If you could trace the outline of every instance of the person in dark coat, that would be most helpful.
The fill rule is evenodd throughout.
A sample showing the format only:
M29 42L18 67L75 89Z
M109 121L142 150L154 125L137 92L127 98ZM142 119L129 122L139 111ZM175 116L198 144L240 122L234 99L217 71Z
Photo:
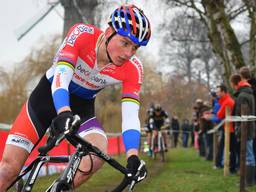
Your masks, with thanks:
M182 127L181 125L182 133L182 146L186 148L187 146L188 148L188 141L190 130L190 126L189 121L188 119L184 119L183 122Z
M177 147L179 134L180 125L179 124L178 118L175 114L172 118L171 123L171 128L173 133L174 141L174 147Z
M248 115L252 115L255 114L255 103L253 93L251 86L246 80L242 80L240 75L239 74L235 74L231 76L230 80L232 88L235 90L234 97L235 95L235 100L234 115L238 116L242 116L241 111L242 104L246 104L248 108ZM254 184L255 182L254 176L255 168L255 160L253 150L253 140L254 136L255 122L251 121L247 123L248 129L247 127L246 156L246 185L250 186ZM235 126L235 131L238 142L239 141L241 136L241 123L236 121Z

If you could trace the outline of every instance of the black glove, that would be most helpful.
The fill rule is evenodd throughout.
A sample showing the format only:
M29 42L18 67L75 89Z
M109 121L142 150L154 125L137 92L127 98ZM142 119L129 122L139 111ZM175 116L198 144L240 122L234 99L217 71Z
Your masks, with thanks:
M71 111L65 111L60 113L59 113L52 121L50 129L50 135L53 136L59 136L57 135L61 134L67 130L68 130L74 125L74 121L77 120ZM76 121L75 123L77 123ZM80 118L79 119L80 121Z
M135 181L136 183L141 181L146 178L147 174L146 166L144 161L140 161L138 157L139 156L133 155L128 158L127 163L128 176L127 178L130 182Z

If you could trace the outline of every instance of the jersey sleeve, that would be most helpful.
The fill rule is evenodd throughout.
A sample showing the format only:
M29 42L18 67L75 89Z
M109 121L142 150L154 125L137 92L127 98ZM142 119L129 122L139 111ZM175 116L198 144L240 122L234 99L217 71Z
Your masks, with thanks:
M139 94L141 87L141 86L143 79L143 67L140 61L134 56L135 57L131 58L131 62L130 65L127 66L125 74L126 76L122 86L123 87L122 92L122 101L127 101L134 102L138 104L139 104Z
M143 71L142 64L135 58L131 58L132 62L128 65L126 73L126 77L124 81L123 80L122 102L122 131L123 139L126 151L130 149L137 149L139 148L140 138L140 131L139 108L139 95L140 89L142 82Z
M92 26L79 23L81 24L77 24L72 27L71 28L68 33L56 55L55 62L58 63L63 62L71 64L75 67L75 66L80 50L85 48L89 49L93 47L95 39L97 40L97 36L96 38L95 36L98 31L98 29L96 33L96 28Z
M85 47L85 46L89 48L94 45L93 41L94 27L83 24L76 24L70 29L67 35L59 49L54 59L54 63L56 64L52 85L51 87L54 105L57 112L59 111L59 109L65 106L70 106L69 99L69 92L68 88L72 78L79 53L81 49Z

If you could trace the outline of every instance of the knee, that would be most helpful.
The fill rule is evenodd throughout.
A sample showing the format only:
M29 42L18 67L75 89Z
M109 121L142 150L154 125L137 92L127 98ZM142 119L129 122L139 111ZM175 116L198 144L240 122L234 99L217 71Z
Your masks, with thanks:
M1 190L5 191L9 186L15 179L18 175L20 171L20 167L16 163L11 160L6 159L2 159L2 161L0 163L0 191L2 192Z
M1 179L6 179L16 177L19 173L21 169L21 166L19 162L13 158L3 158L1 162L0 163L0 175Z

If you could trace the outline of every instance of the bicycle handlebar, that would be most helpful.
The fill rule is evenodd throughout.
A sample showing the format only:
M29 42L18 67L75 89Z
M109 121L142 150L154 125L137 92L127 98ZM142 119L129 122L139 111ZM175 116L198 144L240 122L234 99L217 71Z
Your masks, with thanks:
M47 143L43 146L38 148L40 155L46 155L49 151L60 143L64 138L76 148L80 145L82 147L82 151L86 151L90 153L93 153L105 161L110 165L125 175L125 177L121 182L112 192L119 192L123 190L129 185L128 191L132 191L133 188L135 184L135 181L130 181L126 178L130 177L126 168L114 159L112 158L108 155L104 153L99 149L91 144L74 132L77 132L71 129L70 131L66 131L62 134L57 137L53 137L51 136L47 139Z
M65 136L66 135L62 134L58 137L54 137L54 139L51 135L47 140L47 143L45 145L38 148L38 153L39 151L40 155L46 155L49 151L60 143L65 137Z

